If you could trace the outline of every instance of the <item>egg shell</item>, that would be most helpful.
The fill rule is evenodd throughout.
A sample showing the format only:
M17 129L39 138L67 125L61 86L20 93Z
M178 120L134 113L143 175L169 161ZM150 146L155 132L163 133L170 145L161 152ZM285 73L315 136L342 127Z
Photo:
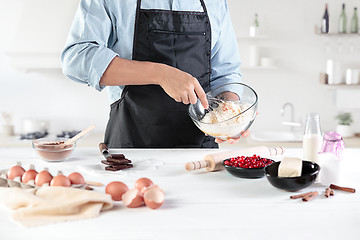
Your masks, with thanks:
M53 177L52 176L48 171L44 170L40 172L39 172L36 177L35 180L35 184L38 186L43 186L45 184L49 184L51 181Z
M121 201L122 199L122 195L129 190L128 186L125 184L119 181L114 181L112 182L111 182L106 186L105 191L106 193L111 195L112 199L115 201Z
M71 173L68 177L70 180L72 185L73 184L85 184L85 181L83 177L80 173L76 172Z
M71 186L71 182L70 182L69 178L63 175L59 175L55 176L52 180L51 179L50 186L58 186L69 187Z
M164 191L161 189L156 185L155 186L147 188L144 193L143 197L144 199L145 205L152 209L156 209L160 207L161 207L164 202L165 194L164 196Z
M123 194L122 199L123 202L126 207L131 208L135 208L139 207L143 205L143 198L139 190L135 188L130 190Z
M12 180L13 179L17 177L21 177L24 173L25 171L20 165L16 165L12 167L8 170L7 174L7 178Z
M34 180L35 180L36 177L38 173L33 169L31 169L25 172L24 173L22 176L22 182L25 183L29 183L29 181Z
M146 177L142 178L139 178L135 183L135 188L139 190L139 191L143 193L145 188L147 188L153 185L154 185L152 181L148 178L144 178Z

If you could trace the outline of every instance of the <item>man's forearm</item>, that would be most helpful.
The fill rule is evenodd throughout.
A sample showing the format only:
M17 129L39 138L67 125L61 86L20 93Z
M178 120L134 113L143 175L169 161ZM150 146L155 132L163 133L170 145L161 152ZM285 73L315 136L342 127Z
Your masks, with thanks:
M159 84L159 79L153 74L156 63L154 63L143 61L139 61L124 59L119 57L115 57L111 62L104 73L100 80L100 85L107 86L132 85L155 84Z

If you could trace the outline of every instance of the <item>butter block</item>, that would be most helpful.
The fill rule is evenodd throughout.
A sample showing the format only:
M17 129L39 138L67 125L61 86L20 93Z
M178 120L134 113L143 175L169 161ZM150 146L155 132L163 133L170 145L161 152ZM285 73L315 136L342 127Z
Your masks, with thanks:
M302 170L302 160L298 158L285 158L280 162L278 170L278 176L281 177L296 177L301 176Z

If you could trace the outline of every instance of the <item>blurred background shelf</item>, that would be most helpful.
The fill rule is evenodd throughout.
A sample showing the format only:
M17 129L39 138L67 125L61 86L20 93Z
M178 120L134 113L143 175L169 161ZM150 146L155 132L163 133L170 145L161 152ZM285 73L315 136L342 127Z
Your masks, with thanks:
M240 40L256 40L265 39L269 39L269 36L267 35L261 35L257 36L253 36L255 37L247 36L237 36L237 39Z
M267 66L269 67L261 66L243 66L239 68L242 70L275 70L279 68L278 66Z
M326 37L360 37L360 33L317 33L315 34L321 36Z
M360 89L360 84L338 84L334 85L336 84L331 85L327 84L324 84L325 88L330 89Z

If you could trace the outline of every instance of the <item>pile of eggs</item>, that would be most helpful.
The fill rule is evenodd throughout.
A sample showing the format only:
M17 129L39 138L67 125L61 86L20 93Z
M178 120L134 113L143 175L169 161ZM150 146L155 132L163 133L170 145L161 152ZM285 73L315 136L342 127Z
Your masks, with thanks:
M82 175L78 172L74 172L67 176L63 175L60 171L57 176L53 177L49 171L45 169L44 171L37 172L32 165L29 170L26 171L20 164L14 166L9 169L6 175L7 179L13 180L27 184L34 185L38 186L38 187L50 185L51 186L60 186L69 187L72 185L86 185L85 181Z
M125 206L131 208L136 208L141 206L144 204L148 207L152 209L157 209L163 204L164 200L164 191L156 185L148 178L141 178L136 181L133 189L129 189L127 185L122 182L116 181L110 183L106 186L105 191L106 193L111 195L112 199L115 201L122 201Z
M148 178L143 177L138 179L135 183L134 188L130 189L125 183L118 181L114 181L107 184L105 190L106 194L109 194L114 201L122 201L125 206L131 208L136 208L145 205L152 209L156 209L162 206L164 202L164 191L156 185ZM66 176L59 172L58 175L53 177L49 171L45 169L44 171L37 172L32 164L27 172L18 162L18 165L13 166L7 171L6 178L13 181L20 182L24 184L28 184L34 187L51 186L58 186L69 187L73 185L87 185L82 175L78 172L74 172Z

